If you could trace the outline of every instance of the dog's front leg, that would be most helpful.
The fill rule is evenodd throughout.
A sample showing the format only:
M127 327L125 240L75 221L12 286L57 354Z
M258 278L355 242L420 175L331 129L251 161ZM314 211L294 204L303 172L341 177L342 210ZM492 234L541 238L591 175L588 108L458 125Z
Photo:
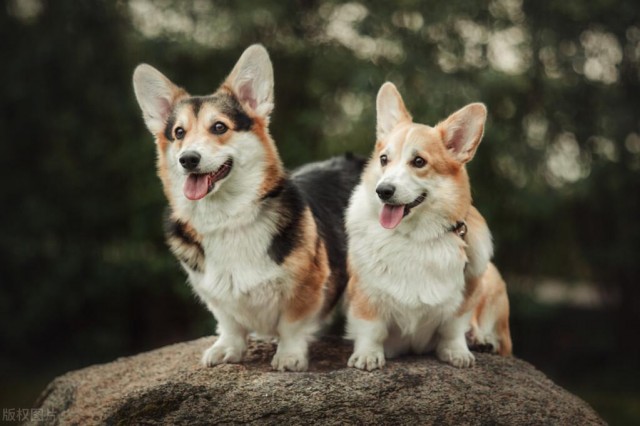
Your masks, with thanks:
M348 317L348 336L354 340L354 351L348 361L348 366L370 371L381 368L385 365L384 342L388 335L388 328L385 322L379 318L365 319L359 318L350 311Z
M468 348L465 334L469 324L471 312L461 315L452 317L444 322L440 327L438 331L440 339L437 345L436 352L439 359L452 365L458 367L469 367L473 366L475 362L475 358Z
M202 363L208 367L223 363L236 363L241 361L247 349L247 330L231 316L220 310L209 306L210 309L214 314L218 323L217 329L219 336L213 345L203 352Z
M308 345L318 327L317 322L314 318L305 318L301 320L290 320L284 317L279 322L277 330L279 336L277 350L272 362L272 368L279 371L306 371L308 368Z

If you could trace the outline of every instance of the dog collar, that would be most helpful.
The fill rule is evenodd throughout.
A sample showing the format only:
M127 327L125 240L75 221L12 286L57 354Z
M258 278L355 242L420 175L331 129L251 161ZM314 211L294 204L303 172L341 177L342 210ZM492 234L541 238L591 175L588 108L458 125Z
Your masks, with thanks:
M463 240L467 233L467 226L465 221L457 221L448 231L453 232Z

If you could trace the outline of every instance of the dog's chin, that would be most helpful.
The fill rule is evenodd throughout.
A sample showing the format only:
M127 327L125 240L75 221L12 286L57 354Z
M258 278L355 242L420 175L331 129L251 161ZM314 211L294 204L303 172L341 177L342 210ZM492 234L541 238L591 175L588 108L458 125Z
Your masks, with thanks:
M411 202L406 204L398 203L384 203L379 218L380 224L387 229L393 229L397 227L404 218L410 214L413 209L417 207L425 201L427 197L427 193L425 192L420 195Z
M213 171L209 172L199 172L189 173L186 177L183 188L183 192L186 198L192 201L201 200L219 188L223 181L227 179L233 168L233 158L228 158L220 167Z

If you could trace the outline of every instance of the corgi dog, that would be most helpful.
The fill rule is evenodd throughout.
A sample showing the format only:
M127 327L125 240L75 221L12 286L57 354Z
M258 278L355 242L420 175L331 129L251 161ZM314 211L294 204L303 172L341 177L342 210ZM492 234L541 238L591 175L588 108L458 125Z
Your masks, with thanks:
M253 45L246 49L227 78L213 94L205 96L191 96L150 65L142 64L136 68L133 77L134 90L147 127L154 137L157 150L157 169L170 209L166 230L168 245L183 267L195 292L217 319L219 338L203 353L202 362L206 366L240 362L247 349L247 338L250 333L274 337L279 341L271 367L281 371L305 371L308 367L308 344L339 298L347 282L346 259L346 239L343 221L350 194L358 181L364 162L349 156L308 165L291 175L286 174L268 128L273 105L273 69L268 53L263 46Z
M483 135L487 112L484 104L471 104L456 112L435 127L414 123L396 87L387 81L377 94L377 142L372 156L351 198L346 217L348 240L348 262L350 277L348 285L347 338L354 340L354 351L348 362L348 366L369 370L383 367L386 359L410 352L420 354L435 350L439 359L457 367L469 367L475 363L466 340L478 345L494 345L496 351L506 355L512 350L508 324L508 304L504 282L490 260L493 253L492 239L486 222L472 204L469 180L465 166L473 157Z

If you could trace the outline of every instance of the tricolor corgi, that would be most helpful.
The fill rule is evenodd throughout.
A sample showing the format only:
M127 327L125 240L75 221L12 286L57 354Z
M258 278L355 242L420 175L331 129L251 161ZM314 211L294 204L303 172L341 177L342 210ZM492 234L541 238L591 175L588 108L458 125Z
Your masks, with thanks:
M377 141L374 152L352 197L347 212L348 254L350 278L348 285L347 337L354 340L354 352L348 362L349 366L370 370L383 367L386 359L410 352L420 354L434 350L440 360L458 367L468 367L474 365L474 357L467 346L466 337L478 345L494 345L496 351L506 355L512 351L508 325L508 304L504 282L490 260L494 251L491 236L485 220L472 205L470 186L465 164L472 159L483 135L487 112L485 106L479 103L471 104L456 112L435 127L414 123L393 83L384 83L377 96Z
M247 348L247 338L249 333L277 337L278 345L271 367L281 371L305 371L308 367L308 343L339 298L347 282L346 261L346 240L343 220L350 193L358 181L364 162L352 157L338 158L306 166L290 176L285 171L268 129L270 114L273 108L273 69L267 52L261 45L253 45L244 52L226 80L212 95L191 96L150 65L138 65L133 76L134 90L147 127L154 136L157 149L157 168L170 208L166 237L170 248L188 274L191 286L217 319L219 338L203 353L202 362L207 366L241 361Z

